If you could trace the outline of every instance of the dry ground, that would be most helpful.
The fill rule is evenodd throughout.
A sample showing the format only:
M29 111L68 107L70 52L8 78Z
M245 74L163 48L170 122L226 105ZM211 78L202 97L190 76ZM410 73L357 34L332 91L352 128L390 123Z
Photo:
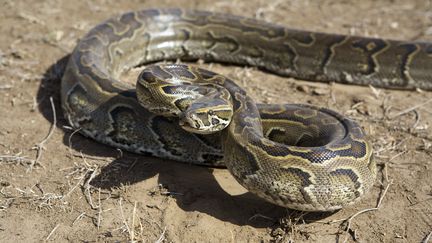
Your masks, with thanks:
M196 0L158 1L154 0L130 1L98 0L91 1L79 0L14 1L0 0L0 242L62 241L85 242L142 240L146 242L335 242L426 242L432 231L432 92L406 92L330 84L319 84L278 77L249 68L214 65L209 67L239 80L259 102L276 103L306 102L332 108L359 121L369 134L373 142L380 173L373 190L357 204L332 214L302 214L271 205L244 191L226 170L192 166L122 152L87 139L69 130L59 107L59 84L65 57L72 49L79 38L95 24L113 15L124 11L142 8L176 6L225 12L263 19L296 28L329 32L414 40L432 40L432 6L429 0L353 1L342 0L322 1L303 0L277 1L252 0L248 1ZM360 214L348 221L342 221L365 209L376 207L381 197L380 208ZM56 109L55 120L50 101L50 96Z

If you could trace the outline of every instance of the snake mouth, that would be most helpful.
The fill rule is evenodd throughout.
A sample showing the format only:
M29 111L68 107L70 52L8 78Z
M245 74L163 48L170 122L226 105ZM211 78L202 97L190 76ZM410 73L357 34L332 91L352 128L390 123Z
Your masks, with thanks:
M188 122L187 121L179 120L179 124L182 128L183 129L188 132L193 133L205 135L215 133L213 132L217 132L216 131L200 129L201 128L197 127L198 123L197 125L192 125Z
M197 134L207 135L210 134L217 132L218 131L205 130L199 129L195 129L197 128L192 127L186 123L187 124L181 125L180 125L185 131Z
M179 124L185 131L193 133L205 135L210 134L216 133L221 131L227 127L229 123L219 122L215 124L209 123L211 124L207 125L201 120L197 119L182 117L179 120Z

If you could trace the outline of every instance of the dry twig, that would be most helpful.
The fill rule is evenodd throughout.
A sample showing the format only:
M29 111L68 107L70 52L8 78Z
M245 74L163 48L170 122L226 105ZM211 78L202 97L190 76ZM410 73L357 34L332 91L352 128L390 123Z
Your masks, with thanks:
M30 166L30 169L31 171L35 164L38 164L40 159L42 155L42 151L46 148L44 146L45 144L52 135L56 126L57 122L57 120L54 102L52 97L50 97L50 101L53 114L53 122L50 128L49 132L45 138L40 142L32 148L37 150L36 158Z
M351 224L353 219L362 214L368 212L378 210L381 206L383 200L389 188L393 183L392 181L389 181L380 198L379 199L377 204L376 207L364 209L362 210L357 212L349 217L345 219L335 220L329 222L331 223L340 222L347 223L347 225L345 231L345 232L349 232L351 229ZM343 241L345 242L349 239L347 238Z
M390 117L390 119L395 119L395 118L408 113L417 109L428 104L428 103L432 102L432 99L430 99L422 103L415 105L400 112L399 112L396 114Z
M45 241L48 241L49 239L54 233L58 228L60 225L61 224L57 224L46 238Z
M432 230L425 238L422 242L423 243L429 243L430 238L431 240L432 234Z
M165 227L159 238L155 243L162 243L165 239L166 227Z
M134 235L132 235L133 232L131 230L124 215L124 213L122 205L122 197L120 197L119 202L120 211L123 223L124 223L124 227L125 226L128 233L131 241L133 242L134 240Z

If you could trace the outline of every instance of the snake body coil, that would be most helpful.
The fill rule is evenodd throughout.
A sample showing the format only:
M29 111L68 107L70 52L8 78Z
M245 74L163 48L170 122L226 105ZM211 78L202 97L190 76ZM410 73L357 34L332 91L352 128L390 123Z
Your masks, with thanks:
M256 105L248 95L230 79L203 69L182 65L166 65L152 66L140 75L137 90L126 82L119 81L120 74L131 67L162 60L201 60L255 66L277 74L311 80L328 81L402 89L432 89L429 62L432 46L421 43L408 43L378 39L325 34L293 30L248 18L198 11L186 11L178 9L155 9L127 13L107 21L93 28L78 44L71 56L62 80L61 94L64 113L71 125L83 134L100 142L133 152L198 164L217 166L226 165L234 177L250 191L275 204L301 210L334 210L353 202L370 189L377 174L371 148L358 124L330 110L306 105ZM201 135L208 132L199 129L219 130L228 127L215 135ZM178 84L166 83L164 79L181 80ZM165 117L159 114L180 116L180 118ZM166 101L169 106L161 106L159 101ZM198 135L185 130L200 130ZM206 87L194 85L202 82ZM157 98L149 100L149 95Z

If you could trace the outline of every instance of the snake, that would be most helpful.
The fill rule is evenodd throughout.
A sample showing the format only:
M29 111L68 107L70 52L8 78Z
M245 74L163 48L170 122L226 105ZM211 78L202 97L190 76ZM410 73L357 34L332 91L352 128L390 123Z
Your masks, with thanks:
M373 147L362 127L353 120L327 108L303 104L257 104L232 78L184 62L203 61L254 67L273 74L299 79L409 90L416 89L432 90L431 73L432 44L313 32L293 29L256 19L206 11L171 8L161 8L127 12L111 18L93 28L80 40L70 55L61 83L61 102L64 115L69 124L80 133L101 143L139 154L206 166L225 167L239 183L256 196L279 206L301 211L334 211L356 202L372 188L377 174L376 162L373 156ZM138 77L136 86L122 79L122 73L139 66L146 66Z

